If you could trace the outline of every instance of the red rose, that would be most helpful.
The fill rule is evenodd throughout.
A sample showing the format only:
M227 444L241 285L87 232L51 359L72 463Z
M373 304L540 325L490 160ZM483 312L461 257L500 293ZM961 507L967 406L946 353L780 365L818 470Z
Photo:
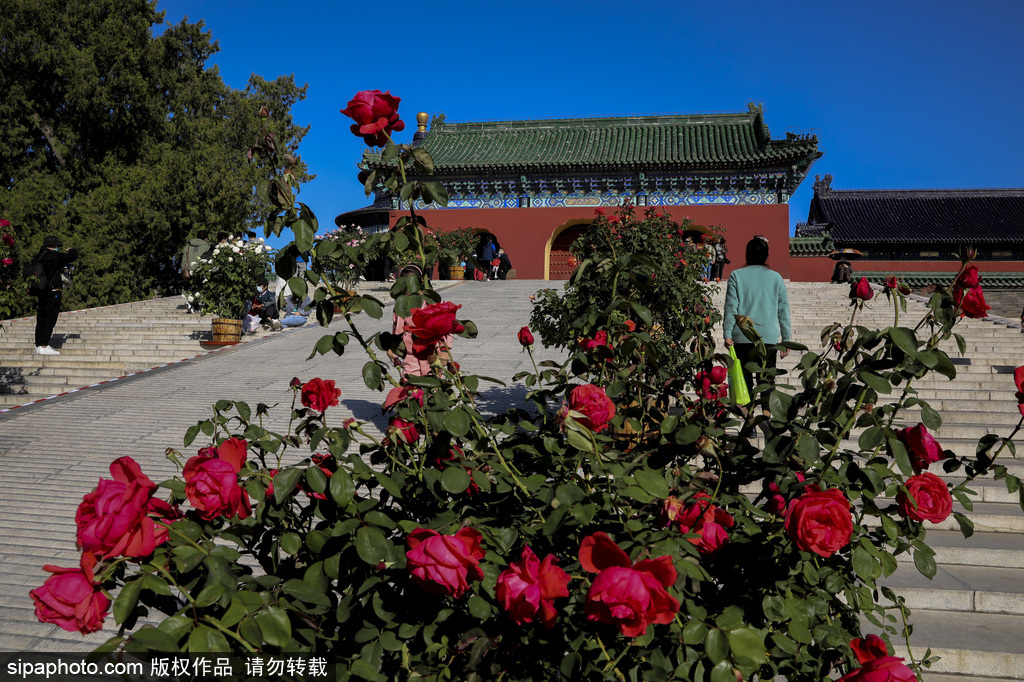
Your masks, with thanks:
M979 286L980 282L980 275L976 266L970 265L963 269L957 276L955 282L955 286L959 288L971 289Z
M420 388L405 385L391 388L382 407L382 413L389 411L397 405L407 400L416 400L421 407L423 404L423 390Z
M5 219L0 219L0 228L6 228L10 226L10 224L9 220Z
M631 332L635 331L636 327L636 325L634 321L627 319L624 323L628 331Z
M542 563L528 546L524 546L520 560L509 564L509 568L502 572L497 579L496 597L515 623L520 625L531 622L535 615L539 614L541 623L548 629L552 628L557 620L557 613L554 607L554 599L569 596L567 585L570 578L565 571L555 565L555 557L549 554Z
M910 287L904 283L900 281L898 277L893 275L887 277L885 280L884 285L887 290L894 291L898 291L905 295L910 293Z
M665 516L677 525L683 533L696 533L699 537L687 538L701 553L712 554L729 541L727 529L734 525L734 518L724 510L711 504L711 497L705 493L699 492L690 498L692 503L683 505L673 497L665 501Z
M858 299L864 301L870 300L874 297L874 292L870 284L863 276L858 282L852 284L849 296L852 299Z
M247 518L251 512L251 506L248 494L239 484L237 475L241 467L226 459L197 455L186 462L183 473L186 485L186 496L203 520L211 520L222 515L232 518L236 516L240 519Z
M960 287L954 288L954 302L961 309L961 314L973 319L981 319L987 317L988 311L992 309L985 301L982 289L979 285L972 288L966 289Z
M570 395L568 405L563 406L559 413L559 419L564 422L565 418L570 416L579 424L595 432L599 432L605 429L610 421L615 415L615 407L602 388L590 384L586 384L573 389Z
M901 490L897 495L900 516L918 521L930 521L934 523L939 523L945 520L952 512L952 499L946 484L937 476L929 472L923 472L908 479L905 485L906 491Z
M852 533L852 519L849 501L841 490L835 488L825 491L810 490L791 503L786 515L785 526L789 537L801 550L812 552L826 558L848 544Z
M363 138L367 146L386 146L390 133L404 130L405 124L400 119L397 110L401 99L391 95L389 91L383 93L379 90L359 91L341 113L356 121L351 127L352 133Z
M518 333L518 339L521 345L525 347L531 346L534 344L535 340L533 335L527 326L523 326Z
M699 396L705 399L712 400L718 400L728 395L728 384L726 383L728 376L728 371L724 366L716 365L709 371L701 371L696 374L695 379L695 387Z
M333 456L329 454L314 454L311 458L312 465L320 469L328 480L334 472L335 460ZM303 490L309 497L322 500L327 500L326 494L313 491L309 486L305 484L305 479L303 479Z
M920 472L928 468L931 463L939 461L945 457L941 446L921 422L917 426L904 428L897 433L897 438L906 448L910 457L912 466L915 472Z
M484 576L479 564L485 553L480 547L481 534L474 529L464 527L452 535L443 535L434 530L418 528L410 533L407 539L407 568L412 575L413 581L428 592L446 594L455 598L461 597L468 589L470 580L482 580Z
M168 522L180 516L180 512L165 501L151 498L157 487L142 471L132 458L126 456L114 461L109 467L114 480L100 478L97 488L84 497L76 512L77 546L85 552L106 559L122 556L137 558L149 556L157 546L166 540L167 529L154 521Z
M587 595L584 610L589 620L615 625L626 637L638 637L644 635L651 624L666 624L672 622L680 607L679 602L664 589L674 584L678 576L669 555L632 563L626 553L605 533L598 532L582 540L579 552L579 561L584 570L597 574Z
M5 234L4 236L3 234L3 240L6 245L11 246L13 245L15 241L13 237L13 236Z
M53 573L40 587L29 592L35 604L35 615L40 622L54 624L65 630L87 634L100 631L111 601L100 591L100 585L96 584L93 570L97 559L90 553L84 553L81 558L81 568L63 568L51 565L43 565L43 570Z
M339 405L340 389L336 388L334 380L324 380L320 378L314 378L302 386L301 393L301 403L306 407L322 414L328 407Z
M410 321L404 329L412 333L414 352L421 353L432 345L442 341L448 336L461 333L465 328L455 317L455 312L463 306L447 302L441 302L411 310Z
M915 682L917 678L911 669L901 662L905 659L888 655L887 647L882 639L875 635L869 635L864 639L856 639L851 642L851 647L862 666L851 671L839 679L839 682Z
M405 419L396 417L391 420L389 424L388 431L395 435L403 442L410 445L418 441L420 435L416 424Z
M1022 416L1024 416L1024 365L1015 369L1014 374L1014 382L1017 389L1016 396L1018 403L1018 408Z
M588 351L603 346L609 346L607 332L603 330L596 332L593 338L580 338L580 344L583 349Z

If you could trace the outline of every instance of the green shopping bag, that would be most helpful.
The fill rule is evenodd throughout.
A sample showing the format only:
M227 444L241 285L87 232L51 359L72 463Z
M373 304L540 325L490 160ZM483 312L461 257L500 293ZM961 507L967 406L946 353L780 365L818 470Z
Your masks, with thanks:
M730 345L728 348L728 352L730 360L728 369L729 389L729 394L731 402L738 406L743 406L750 403L750 399L749 390L743 375L741 364L736 354L734 346Z

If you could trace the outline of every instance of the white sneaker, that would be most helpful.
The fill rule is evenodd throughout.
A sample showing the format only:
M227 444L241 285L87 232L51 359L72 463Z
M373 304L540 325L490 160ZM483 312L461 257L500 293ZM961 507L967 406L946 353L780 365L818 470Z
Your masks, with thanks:
M41 346L36 348L35 354L42 355L60 355L60 352L56 350L49 346Z
M278 320L274 319L271 323L271 327L273 331L281 331L282 329L282 323Z

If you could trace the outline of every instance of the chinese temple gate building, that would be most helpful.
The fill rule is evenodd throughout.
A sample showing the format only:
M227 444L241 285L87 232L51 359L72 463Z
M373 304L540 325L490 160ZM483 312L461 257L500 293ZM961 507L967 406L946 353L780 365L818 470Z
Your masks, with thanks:
M949 284L960 266L961 248L972 247L977 251L977 263L986 288L1024 286L1024 189L949 189L839 190L831 188L832 176L817 177L806 223L798 223L791 245L791 278L797 281L829 281L834 263L826 255L833 249L851 248L862 252L860 258L852 263L856 277L865 276L879 284L887 275L898 275L914 288L933 283Z
M471 227L492 234L509 255L518 279L567 279L570 273L568 246L594 218L594 209L632 203L639 212L654 206L679 221L689 216L695 224L722 226L732 259L741 261L745 243L757 233L768 237L773 247L772 266L788 279L789 210L787 202L821 154L815 135L790 133L773 140L760 107L752 104L741 113L450 123L435 115L427 131L427 114L417 115L419 127L413 142L431 152L436 171L428 178L445 184L450 196L447 208L420 206L431 228ZM398 198L378 188L374 205L337 216L336 225L357 224L370 229L393 225L401 214ZM366 150L361 165L365 172L381 165L380 150Z

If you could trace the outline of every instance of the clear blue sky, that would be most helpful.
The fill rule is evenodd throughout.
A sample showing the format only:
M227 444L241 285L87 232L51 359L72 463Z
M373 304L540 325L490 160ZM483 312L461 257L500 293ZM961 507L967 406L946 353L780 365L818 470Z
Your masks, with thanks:
M211 59L229 86L242 89L253 71L269 79L288 73L309 86L307 98L292 110L297 123L312 126L299 151L317 178L303 189L302 199L316 211L323 231L332 228L335 215L369 204L356 178L356 165L365 146L348 131L350 120L338 113L357 90L388 90L402 99L400 111L407 126L399 141L412 138L416 112L443 113L452 121L746 111L747 102L762 102L773 137L784 137L786 131L817 133L823 155L790 203L790 224L806 219L814 174L832 173L834 189L1024 187L1024 78L1023 3L1019 0L895 0L848 3L800 0L782 2L654 0L636 3L603 1L392 2L228 0L159 0L169 22L202 20L221 48Z

